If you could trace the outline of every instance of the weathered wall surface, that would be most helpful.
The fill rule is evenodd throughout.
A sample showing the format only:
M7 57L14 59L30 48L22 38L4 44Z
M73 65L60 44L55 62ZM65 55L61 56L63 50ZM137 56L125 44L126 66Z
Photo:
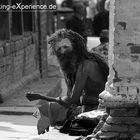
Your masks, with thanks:
M19 81L26 76L27 76L34 73L37 69L38 71L38 66L36 58L37 53L36 50L36 34L34 33L32 33L27 36L21 37L23 38L17 37L19 38L13 38L13 40L9 41L5 41L0 44L0 85L1 93L4 97L7 96L8 93L4 93L5 89L8 89L8 87L14 84L17 84L18 82Z
M40 14L40 43L41 53L40 51L41 55L41 71L42 75L41 73L42 77L48 76L47 75L47 69L48 65L47 62L48 64L47 59L47 37L46 39L47 33L47 14L46 13L48 12L44 11L41 11Z
M139 27L140 19L140 5L138 0L133 1L129 0L118 0L114 1L114 0L111 2L110 15L110 33L109 56L110 74L108 82L110 85L113 81L114 86L111 92L117 94L115 93L127 95L136 100L136 95L139 95L140 83L140 31L140 25Z
M24 28L22 31L19 35L19 33L13 34L12 29L12 24L17 29L23 28L24 27L24 23L27 24L25 21L21 20L23 15L22 11L21 13L22 17L18 19L21 21L21 27L18 27L18 23L14 23L13 17L12 19L11 17L11 12L9 12L10 14L6 13L6 18L8 18L8 25L1 28L0 29L2 32L3 30L7 31L7 38L6 38L4 33L2 34L3 38L0 38L0 95L4 98L14 92L20 87L21 87L29 81L30 81L35 78L41 76L42 78L46 76L47 76L48 69L47 64L47 38L46 40L47 32L47 13L48 12L39 10L34 12L31 18L33 18L32 22L32 26L26 25L27 26L29 30L27 32ZM28 21L28 17L24 20Z
M140 115L139 111L140 101L140 38L140 25L139 27L140 19L140 4L139 0L111 0L110 19L110 31L109 54L109 62L110 72L106 86L105 90L99 95L101 99L101 105L103 105L109 110L108 113L109 115L105 121L102 127L98 132L97 135L101 139L115 140L116 139L126 139L133 140L131 139L140 140L140 122Z
M116 75L122 79L131 80L131 81L140 80L140 25L139 27L140 19L140 5L138 0L117 0L115 3L116 10L115 11L115 29L114 34L115 32L114 48L114 52L115 56L114 63L115 70L117 71Z

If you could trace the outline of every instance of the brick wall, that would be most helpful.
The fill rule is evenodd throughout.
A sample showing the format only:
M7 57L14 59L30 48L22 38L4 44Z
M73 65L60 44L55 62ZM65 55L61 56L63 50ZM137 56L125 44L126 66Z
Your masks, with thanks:
M1 24L4 26L0 26L0 32L1 30L0 39L0 96L5 97L14 92L17 88L21 86L27 81L32 78L36 75L39 76L39 73L42 78L47 76L48 69L48 65L47 50L47 37L46 39L48 26L47 23L48 23L47 18L48 13L45 11L41 10L37 10L33 12L31 17L28 16L21 11L19 15L17 14L19 18L18 17L19 22L15 22L15 20L16 16L14 12L9 11L2 14L1 19L6 18L7 24L3 24L4 22ZM34 2L40 4L44 4L47 2L45 1L39 1L35 0ZM21 32L13 32L13 30L19 30L22 28ZM32 25L30 28L30 21ZM30 18L32 19L32 21L27 19L31 19ZM29 21L29 26L28 24Z
M2 92L6 89L7 89L13 85L18 83L22 78L27 76L31 74L37 70L38 68L38 66L36 58L37 53L36 50L36 34L32 33L25 36L23 37L13 38L13 40L9 41L5 41L1 42L0 47L0 85L1 93L3 97L7 96L8 93L7 93Z

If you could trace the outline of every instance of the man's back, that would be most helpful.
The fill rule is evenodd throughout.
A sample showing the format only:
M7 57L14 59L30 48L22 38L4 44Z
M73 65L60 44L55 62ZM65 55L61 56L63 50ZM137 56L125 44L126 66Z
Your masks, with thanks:
M103 91L104 89L106 80L97 62L90 60L86 60L85 63L86 63L84 67L86 67L87 71L87 79L84 90L86 94L90 96L94 96L98 97L99 93Z
M89 104L87 105L85 105L89 107L88 111L93 109L94 107L98 106L98 97L99 95L104 89L106 81L106 78L103 73L98 63L93 59L87 59L89 60L84 60L79 66L77 71L76 76L75 82L73 90L71 97L71 103L74 104L85 104L85 102ZM82 100L83 101L79 100L82 96L83 97ZM90 101L87 100L90 99ZM86 111L88 110L83 110Z

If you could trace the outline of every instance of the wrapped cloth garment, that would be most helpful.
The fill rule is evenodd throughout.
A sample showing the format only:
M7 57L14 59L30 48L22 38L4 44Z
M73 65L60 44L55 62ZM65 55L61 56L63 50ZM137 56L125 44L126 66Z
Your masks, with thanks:
M96 109L98 110L94 110L87 112L82 113L77 116L77 118L83 118L88 119L92 119L96 118L100 120L100 118L107 112L103 109Z
M83 98L81 98L81 103L85 104L81 106L87 106L86 105L88 104L89 108L91 106L90 110L92 110L94 111L91 111L83 113L82 112L82 107L80 106L72 105L68 108L65 107L55 102L47 102L39 107L38 107L37 111L33 114L38 120L37 124L38 134L42 134L49 130L49 126L54 126L59 124L59 123L64 126L57 128L63 133L68 133L72 135L82 135L82 134L86 135L90 133L91 133L98 123L101 115L105 112L103 111L95 110L93 110L94 108L96 104L97 106L97 99L95 98L91 98L88 96L83 96ZM88 126L86 125L85 127L85 124L88 124ZM87 127L91 126L90 127L90 128Z
M48 133L49 129L50 123L49 117L47 117L43 114L41 114L43 113L39 111L39 109L35 112L34 112L33 116L35 116L38 120L37 127L38 133L39 135L45 133L46 130Z
M96 134L100 129L103 125L108 115L104 109L103 110L97 109L98 110L93 110L91 111L82 113L77 116L73 122L73 124L77 124L76 123L80 126L81 126L86 130L88 130L87 134L88 132L88 136L89 135L93 133ZM83 133L83 131L80 135L84 136Z
M79 136L85 136L89 135L98 130L102 124L100 120L102 120L103 116L107 116L108 115L104 109L103 110L97 109L98 110L94 110L87 112L82 113L76 116L75 117L74 119L70 121L68 119L62 128L60 130L61 133L65 133L70 135ZM100 125L97 124L100 123Z
M82 95L80 98L80 102L82 105L82 112L86 112L97 109L98 105L98 98L96 97L86 95Z
M33 116L37 118L38 120L37 124L38 134L42 134L46 132L47 131L49 131L49 126L53 126L58 122L65 121L67 114L68 109L66 108L65 108L59 104L54 102L49 102L51 103L46 102L46 103L42 105L34 112Z

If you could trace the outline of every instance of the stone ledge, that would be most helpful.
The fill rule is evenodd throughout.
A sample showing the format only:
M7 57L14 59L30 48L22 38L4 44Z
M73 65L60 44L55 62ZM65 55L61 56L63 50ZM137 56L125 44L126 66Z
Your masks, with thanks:
M128 130L129 130L127 125L122 125L124 124L120 125L112 125L105 123L104 122L103 128L102 126L101 131L106 132L119 132L117 133L121 132L120 133L124 132L128 132Z
M96 135L97 139L102 140L117 140L118 136L119 138L119 133L111 132L105 132L99 131Z
M129 116L133 117L137 115L138 113L138 108L117 108L113 109L110 109L110 116L115 117L121 117L125 116L129 117Z
M33 113L36 109L36 107L0 107L0 114L5 115L32 115Z
M124 117L113 117L109 116L106 121L108 124L123 124L132 125L137 124L135 125L140 125L140 118L138 117L126 117L128 116Z

